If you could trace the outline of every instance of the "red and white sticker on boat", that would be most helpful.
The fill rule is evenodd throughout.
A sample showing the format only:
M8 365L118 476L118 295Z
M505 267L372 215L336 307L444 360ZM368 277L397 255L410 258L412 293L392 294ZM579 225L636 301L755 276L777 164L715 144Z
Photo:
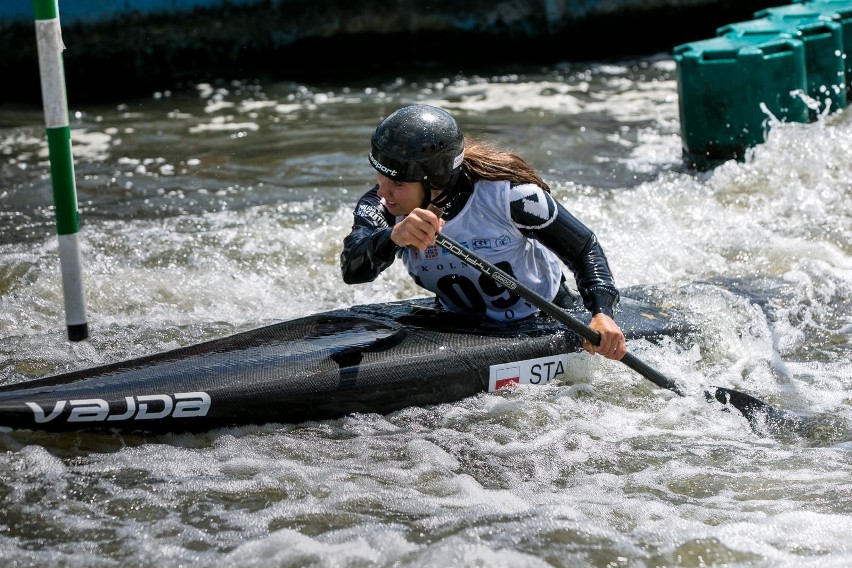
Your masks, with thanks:
M566 371L568 358L566 353L550 356L489 366L490 367L488 392L493 392L502 388L520 384L544 385L553 380L562 377Z

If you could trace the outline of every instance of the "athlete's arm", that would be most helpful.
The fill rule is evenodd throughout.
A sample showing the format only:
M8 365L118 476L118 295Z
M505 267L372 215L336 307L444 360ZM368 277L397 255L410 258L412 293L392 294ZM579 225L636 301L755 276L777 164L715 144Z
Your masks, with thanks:
M551 224L535 232L535 237L557 255L574 274L578 290L584 302L586 309L594 315L602 313L612 318L619 296L607 259L594 233L563 207L556 202L557 215Z
M527 236L537 239L556 254L572 271L585 306L593 314L589 327L599 333L601 342L596 346L584 339L583 348L589 353L602 355L611 359L620 360L627 353L624 335L613 318L613 311L619 297L607 260L594 233L554 200L549 194L534 186L519 186L513 190L510 206L513 221Z
M619 295L605 255L594 233L543 190L531 184L513 187L510 205L512 220L526 236L537 239L554 253L572 272L586 309L594 315L601 313L612 318Z
M355 284L373 281L378 275L392 264L395 258L395 254L399 248L391 239L392 227L395 219L384 209L377 194L378 185L365 194L359 201L354 212L353 230L344 238L344 247L340 257L340 264L344 283Z

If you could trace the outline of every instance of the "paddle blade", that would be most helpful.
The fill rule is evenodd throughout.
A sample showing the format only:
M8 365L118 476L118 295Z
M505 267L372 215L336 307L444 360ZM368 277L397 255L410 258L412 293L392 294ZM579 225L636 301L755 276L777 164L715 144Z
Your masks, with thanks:
M757 432L767 427L771 429L778 428L788 431L795 431L798 427L798 419L791 414L778 410L758 399L750 395L734 390L722 387L712 387L713 393L707 392L705 394L709 401L715 400L727 406L733 407L746 417L753 429Z

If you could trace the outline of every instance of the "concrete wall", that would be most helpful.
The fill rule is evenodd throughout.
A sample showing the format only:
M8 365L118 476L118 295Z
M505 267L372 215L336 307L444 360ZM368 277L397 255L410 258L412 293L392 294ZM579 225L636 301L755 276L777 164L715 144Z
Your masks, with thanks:
M414 68L445 67L451 71L491 66L619 57L669 51L676 45L712 36L717 26L748 19L755 10L790 3L770 0L195 0L77 0L59 3L66 52L64 58L70 101L117 99L214 79L325 79L381 72L402 74ZM40 102L32 3L6 0L0 7L0 76L13 88L0 90L0 101Z

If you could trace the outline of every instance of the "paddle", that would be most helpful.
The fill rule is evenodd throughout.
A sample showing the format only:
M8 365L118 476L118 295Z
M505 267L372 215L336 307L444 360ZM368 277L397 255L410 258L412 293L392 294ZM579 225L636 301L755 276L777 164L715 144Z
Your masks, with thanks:
M596 345L600 343L600 335L581 321L519 282L511 276L478 256L446 235L438 233L435 240L436 244L462 260L500 285L511 291L569 327L574 332ZM795 428L799 422L797 418L776 409L754 397L725 387L711 387L713 392L705 391L705 396L708 402L713 400L734 407L746 417L754 430L759 432L760 426L766 422L789 429ZM685 396L684 392L670 379L628 352L620 361L650 381L681 396ZM442 212L436 207L430 205L430 209L439 216Z

